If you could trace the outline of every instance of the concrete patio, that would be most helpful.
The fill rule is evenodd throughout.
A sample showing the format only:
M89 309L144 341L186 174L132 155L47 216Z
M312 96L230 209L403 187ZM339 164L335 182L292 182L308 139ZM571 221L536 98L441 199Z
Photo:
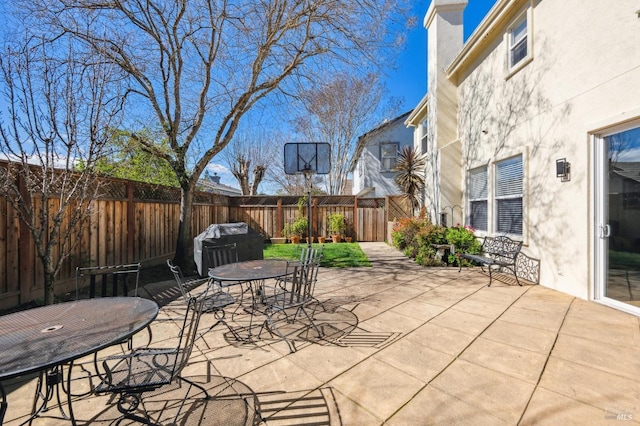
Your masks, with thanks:
M539 286L514 286L497 281L488 289L488 277L475 268L458 273L457 268L422 268L385 243L360 243L374 267L339 269L321 268L315 295L322 303L317 320L327 337L321 340L304 330L290 330L298 352L290 354L286 343L270 336L266 331L252 343L237 343L225 327L218 326L198 340L190 363L183 375L206 386L214 398L204 401L192 390L178 422L182 424L347 425L411 425L444 424L492 425L539 424L609 424L615 420L640 421L640 318ZM162 307L153 327L155 345L170 346L185 306L170 281L146 286ZM119 414L109 396L77 396L72 403L79 424L116 424ZM147 413L160 424L170 424L179 401L189 389L174 385L144 396ZM26 378L7 387L9 409L4 423L17 426L30 410L35 380ZM63 420L51 417L36 418L34 425L69 424ZM73 390L79 393L88 388L88 381L79 372ZM212 314L204 314L200 328L203 332L215 321ZM237 315L235 325L248 321L248 315ZM57 407L44 414L58 415ZM253 322L259 325L263 318L257 315Z

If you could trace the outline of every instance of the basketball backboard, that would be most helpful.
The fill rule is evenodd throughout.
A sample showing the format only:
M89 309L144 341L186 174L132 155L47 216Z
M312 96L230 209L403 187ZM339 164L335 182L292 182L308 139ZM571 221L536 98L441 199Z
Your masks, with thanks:
M287 143L284 147L284 165L286 174L312 173L313 174L328 174L330 171L330 157L331 151L329 143Z

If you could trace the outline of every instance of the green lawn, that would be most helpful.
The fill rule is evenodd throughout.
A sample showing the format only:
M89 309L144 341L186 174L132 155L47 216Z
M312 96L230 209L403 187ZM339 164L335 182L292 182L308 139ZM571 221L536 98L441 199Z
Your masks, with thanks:
M357 242L353 243L334 243L324 244L323 255L321 266L342 268L346 267L371 266L370 262L362 250ZM304 245L286 244L265 244L264 251L264 259L273 258L288 259L295 260L299 258L300 248ZM314 248L320 247L320 244L313 244Z
M610 267L615 269L636 270L640 270L640 253L618 251L610 250L609 253L609 259Z

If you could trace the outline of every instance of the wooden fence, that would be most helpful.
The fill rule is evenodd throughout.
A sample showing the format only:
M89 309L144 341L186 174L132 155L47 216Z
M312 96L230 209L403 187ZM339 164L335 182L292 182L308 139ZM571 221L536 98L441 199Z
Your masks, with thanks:
M75 287L75 267L81 266L113 265L140 262L148 265L161 262L173 255L179 225L180 193L178 189L114 179L109 180L102 197L94 201L92 214L88 222L76 236L76 246L72 255L65 263L57 280L56 294L73 291ZM0 196L0 311L43 297L43 269L36 255L34 244L26 225L21 224L6 199ZM294 220L299 213L297 196L270 196L232 197L199 192L195 196L192 220L193 236L197 235L212 223L245 222L267 239L280 236L285 223ZM359 199L353 196L312 196L312 227L314 235L327 236L327 215L338 212L344 214L347 222L347 235L359 241L385 241L388 217L387 209L390 199ZM34 197L34 209L38 200ZM305 207L301 213L307 214Z

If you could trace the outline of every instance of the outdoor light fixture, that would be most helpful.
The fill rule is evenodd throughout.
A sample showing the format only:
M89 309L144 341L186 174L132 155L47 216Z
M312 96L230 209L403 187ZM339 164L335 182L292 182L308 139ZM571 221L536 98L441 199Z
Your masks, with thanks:
M564 158L556 160L556 176L560 178L562 182L569 181L570 179L570 163L565 159L567 158Z

